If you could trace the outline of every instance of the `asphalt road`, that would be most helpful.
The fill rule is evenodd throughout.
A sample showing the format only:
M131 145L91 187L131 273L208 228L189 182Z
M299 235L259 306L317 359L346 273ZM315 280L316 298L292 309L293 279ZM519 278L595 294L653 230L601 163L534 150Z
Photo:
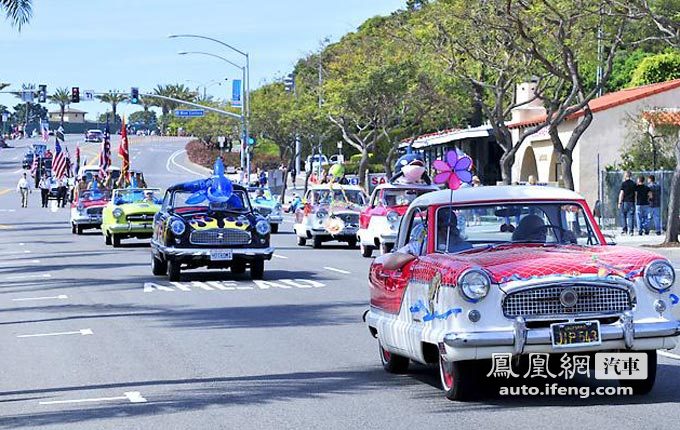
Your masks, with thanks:
M228 272L188 271L176 285L150 275L150 251L146 241L129 240L121 249L106 247L99 231L80 236L70 234L67 209L40 209L38 192L31 195L29 208L21 209L15 187L27 141L20 141L17 148L0 150L0 341L4 345L0 357L0 428L160 429L269 428L378 428L383 429L444 428L676 428L680 418L679 361L662 355L655 391L645 397L605 397L585 399L570 397L494 397L471 403L450 402L443 397L435 369L416 365L409 374L397 376L383 372L375 344L361 320L368 299L367 278L369 260L361 258L358 251L328 245L320 250L296 247L290 219L274 238L275 258L266 265L265 281L253 282L245 275L232 275ZM198 178L202 169L187 164L181 139L135 140L131 146L132 169L143 170L150 186L166 187L175 182ZM95 159L98 144L82 144L84 158ZM79 136L70 136L66 142L72 155Z

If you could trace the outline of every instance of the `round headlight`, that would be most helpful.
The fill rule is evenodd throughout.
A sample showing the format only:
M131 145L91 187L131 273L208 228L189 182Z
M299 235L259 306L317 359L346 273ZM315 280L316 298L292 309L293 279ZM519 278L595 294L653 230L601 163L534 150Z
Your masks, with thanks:
M655 261L647 266L644 272L644 279L649 287L658 292L664 292L671 288L675 280L675 272L672 266L667 261Z
M264 220L261 220L256 223L255 229L256 228L257 233L263 236L269 234L271 230L270 226L268 221Z
M480 270L473 269L465 272L459 277L457 284L460 288L462 294L467 300L475 302L485 298L489 292L490 288L490 280L487 274Z
M397 212L391 211L389 212L388 212L386 216L387 220L391 223L395 223L399 221L399 215Z
M318 211L316 214L317 218L322 219L327 217L328 216L328 212L324 211Z
M181 235L185 232L186 228L184 221L177 219L171 221L170 226L171 230L176 236L180 236Z
M123 213L122 209L118 208L115 208L112 212L113 216L117 218L121 217L123 214Z

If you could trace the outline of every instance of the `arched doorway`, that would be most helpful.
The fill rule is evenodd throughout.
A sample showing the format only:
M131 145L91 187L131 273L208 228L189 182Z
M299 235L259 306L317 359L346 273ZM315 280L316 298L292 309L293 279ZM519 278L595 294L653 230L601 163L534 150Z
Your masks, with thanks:
M520 174L520 181L527 181L529 176L532 175L538 180L537 164L533 148L530 146L525 150L522 162Z

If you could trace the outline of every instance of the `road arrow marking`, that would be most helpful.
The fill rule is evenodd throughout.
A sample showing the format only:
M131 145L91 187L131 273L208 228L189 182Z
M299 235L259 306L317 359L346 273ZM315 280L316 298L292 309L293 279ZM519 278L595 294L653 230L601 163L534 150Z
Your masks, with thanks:
M54 300L52 299L61 300L68 299L68 295L59 295L57 296L42 297L28 298L16 298L11 300L14 301L24 301L43 300Z
M324 269L335 272L343 274L351 274L351 272L340 269L339 269L332 267L325 266Z
M123 396L107 397L94 398L84 399L60 400L50 401L40 401L39 404L42 405L65 404L82 403L101 402L110 401L127 400L131 403L145 403L148 401L138 391L124 392Z
M51 336L72 335L93 335L93 330L89 329L81 329L77 331L49 333L36 334L20 335L15 336L18 338L43 337Z

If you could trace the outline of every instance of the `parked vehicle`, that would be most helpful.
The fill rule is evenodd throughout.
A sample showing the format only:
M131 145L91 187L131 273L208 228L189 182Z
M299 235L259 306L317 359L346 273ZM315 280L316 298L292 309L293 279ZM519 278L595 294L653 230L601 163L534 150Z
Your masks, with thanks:
M270 229L269 222L252 208L246 188L234 184L229 201L222 203L206 201L197 204L190 199L197 192L193 183L182 183L170 187L166 192L162 208L154 220L154 233L151 241L152 253L152 273L158 276L167 275L170 281L179 281L181 270L202 267L213 269L222 269L229 268L233 274L242 274L249 267L251 279L263 279L265 269L264 262L271 260L274 250L270 243Z
M253 209L268 220L270 224L272 234L276 234L279 230L279 226L283 221L283 213L282 206L277 199L273 197L268 187L249 187L248 192Z
M85 142L103 142L104 137L104 133L100 130L96 129L90 129L92 130L88 130L85 134Z
M368 206L360 213L360 227L357 234L362 256L371 257L374 249L379 249L382 255L391 251L395 243L401 218L412 201L419 196L440 189L436 186L424 184L398 184L384 183L377 186L373 192Z
M105 239L105 243L114 247L119 247L122 239L131 238L151 238L153 231L153 222L154 216L160 209L160 190L156 188L127 188L113 190L111 201L103 208L101 229Z
M357 246L357 232L359 228L359 213L367 203L367 198L363 191L360 187L335 184L322 184L313 187L306 193L303 205L296 210L294 229L297 236L297 245L305 246L307 240L312 239L314 248L320 248L323 242L332 241L346 242L351 249Z
M468 399L480 391L491 368L493 354L506 354L526 363L529 353L553 354L557 358L571 352L636 351L645 354L649 365L646 379L621 379L618 384L632 387L635 393L648 393L654 385L657 362L656 349L673 349L678 343L680 309L674 268L665 257L647 250L607 245L584 199L572 191L549 187L523 186L463 188L453 192L446 190L427 193L413 201L402 219L396 245L400 251L375 258L369 270L370 308L365 317L370 332L378 341L380 358L386 371L398 373L407 371L410 361L438 364L442 386L448 399Z

